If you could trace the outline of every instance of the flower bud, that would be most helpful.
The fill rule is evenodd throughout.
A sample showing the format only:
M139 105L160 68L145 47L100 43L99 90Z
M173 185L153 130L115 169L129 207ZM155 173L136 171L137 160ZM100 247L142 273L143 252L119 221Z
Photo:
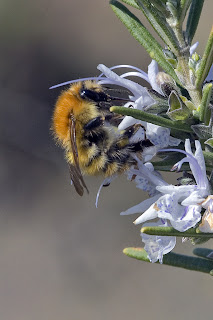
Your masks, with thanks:
M177 91L178 89L175 82L171 76L164 72L159 72L156 77L156 82L158 86L159 86L166 97L170 97L169 96L173 90L175 90Z

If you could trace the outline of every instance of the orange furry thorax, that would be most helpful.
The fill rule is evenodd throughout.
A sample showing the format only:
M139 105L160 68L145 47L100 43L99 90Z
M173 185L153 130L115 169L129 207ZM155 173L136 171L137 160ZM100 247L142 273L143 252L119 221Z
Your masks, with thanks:
M91 102L86 101L82 99L79 93L82 86L82 82L78 82L80 83L73 84L69 89L62 92L58 98L56 103L54 112L53 116L52 129L56 138L61 144L66 145L69 139L70 139L69 134L69 121L71 114L75 118L76 124L76 131L78 136L82 130L84 125L91 119L95 117L99 114L95 105ZM94 86L94 83L91 81L87 81L87 86Z

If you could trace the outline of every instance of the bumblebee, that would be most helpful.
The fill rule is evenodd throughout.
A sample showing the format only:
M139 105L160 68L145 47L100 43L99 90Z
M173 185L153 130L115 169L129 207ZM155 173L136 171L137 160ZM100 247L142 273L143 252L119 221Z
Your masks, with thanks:
M127 128L121 132L118 131L116 125L121 119L109 110L113 101L124 99L110 96L102 86L95 81L86 80L86 81L74 83L66 90L61 93L56 103L52 121L52 130L57 142L65 149L65 157L68 163L72 182L78 194L82 196L85 189L88 193L88 189L83 178L83 174L92 175L97 175L102 174L105 178L122 173L130 168L131 166L136 164L136 160L132 157L132 153L142 152L144 148L150 147L154 145L147 139L133 143L130 142L130 138L135 134L141 125L137 124Z

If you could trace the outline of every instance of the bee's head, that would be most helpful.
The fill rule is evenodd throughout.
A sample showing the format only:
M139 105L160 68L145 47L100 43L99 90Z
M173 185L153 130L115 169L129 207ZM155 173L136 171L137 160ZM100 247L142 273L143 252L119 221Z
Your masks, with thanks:
M109 97L103 90L103 89L97 82L93 81L84 81L86 82L82 82L82 85L79 93L81 98L84 100L87 100L93 102L97 102L97 103L101 101L109 101Z

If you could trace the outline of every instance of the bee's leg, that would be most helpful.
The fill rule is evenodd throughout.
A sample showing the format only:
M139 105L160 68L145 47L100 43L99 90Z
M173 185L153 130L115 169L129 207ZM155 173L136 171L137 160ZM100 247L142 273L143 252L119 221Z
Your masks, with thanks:
M131 126L130 126L124 130L123 131L119 137L117 142L118 146L123 147L125 147L128 143L128 145L130 144L129 139L134 136L135 133L141 128L145 129L144 130L144 137L146 141L146 130L144 126L140 124L135 124Z
M120 118L121 120L123 116L117 115L116 115L113 113L108 113L102 116L99 116L91 120L84 126L84 130L92 130L98 128L96 127L101 127L106 122L112 123L111 122L120 120L121 122Z
M84 143L88 146L86 147L91 147L92 145L96 145L97 156L101 151L99 150L103 149L103 145L105 145L107 140L108 140L108 134L103 125L104 125L105 118L101 116L98 116L98 117L91 119L84 127Z
M121 135L124 136L128 138L130 138L141 128L145 129L144 130L145 138L146 140L146 131L145 127L141 124L134 124L130 126L125 129L123 134Z
M131 126L127 128L126 128L119 141L118 140L118 145L121 146L122 146L123 143L123 148L127 148L128 149L132 152L141 152L146 148L152 147L154 146L152 142L146 137L146 130L144 126L140 124L135 124ZM145 129L144 130L144 139L137 142L129 142L129 139L141 128ZM128 137L128 143L126 143L127 139Z
M99 116L95 118L94 118L87 123L84 127L84 130L92 130L97 128L98 127L102 126L104 123L105 119L106 118Z
M153 145L151 141L147 139L143 140L133 143L129 143L129 138L126 138L126 140L123 136L121 140L120 137L117 139L111 144L109 149L105 152L107 157L107 161L105 163L103 170L104 171L106 176L110 176L116 173L121 173L127 170L133 165L137 165L137 162L132 155L133 153L142 152L147 148L152 147L153 147Z
M152 142L148 139L144 139L146 140L137 141L139 142L129 144L129 147L132 152L137 152L142 151L146 148L152 147L154 146Z

